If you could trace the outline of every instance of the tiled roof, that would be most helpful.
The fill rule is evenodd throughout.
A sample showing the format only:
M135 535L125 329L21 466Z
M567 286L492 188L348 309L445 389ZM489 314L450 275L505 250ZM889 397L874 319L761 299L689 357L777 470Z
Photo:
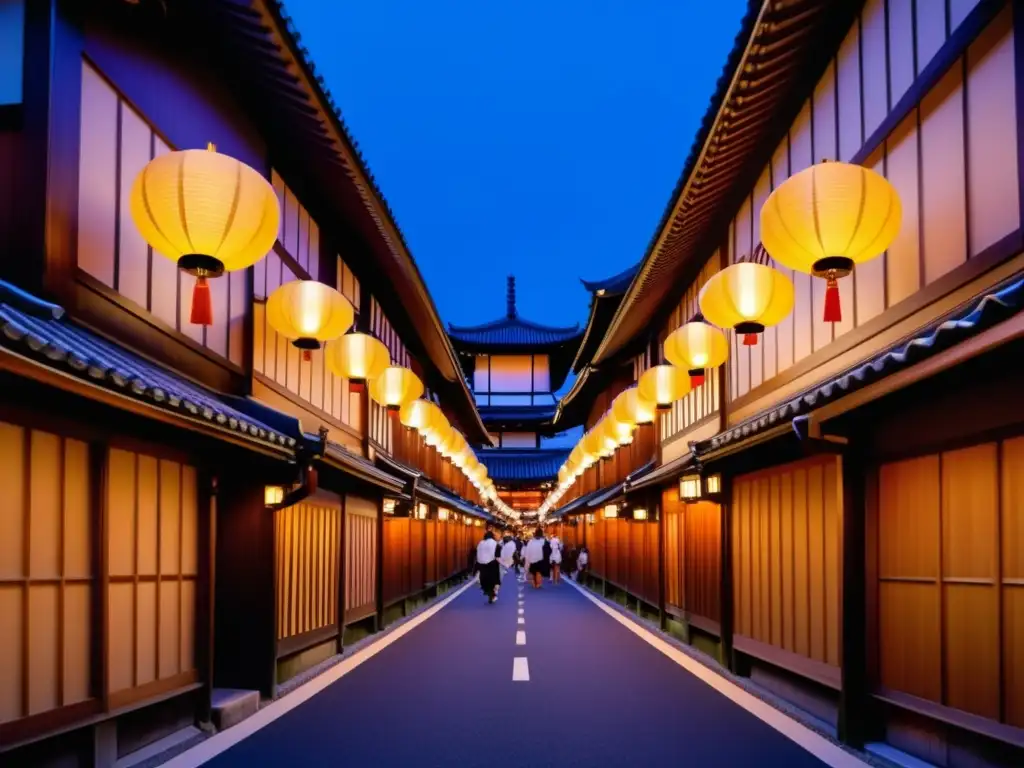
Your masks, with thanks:
M554 415L556 406L553 402L549 405L539 405L535 406L523 405L477 406L485 424L503 422L550 422Z
M627 491L631 491L654 485L667 480L674 480L676 475L680 473L692 463L693 455L688 452L681 456L655 468L641 476L633 478L628 484Z
M297 421L279 414L275 425L227 402L225 398L78 325L66 317L63 308L43 301L7 283L0 282L0 344L13 352L27 357L35 362L181 416L242 435L256 442L293 450L301 436ZM261 407L254 404L251 410L237 398L231 398L232 402L255 412Z
M705 441L692 444L691 449L698 457L754 436L764 430L783 425L818 408L943 351L1003 321L1024 310L1024 272L1017 275L938 321L896 344L874 358L806 391L791 399Z
M478 453L478 458L487 468L489 477L496 483L524 483L553 481L557 479L558 470L568 457L570 449L520 449L497 448L493 449L481 449Z
M417 494L423 496L440 505L486 521L493 521L494 517L483 508L476 506L421 477L417 483Z
M581 333L578 323L571 327L553 327L532 322L516 316L503 318L477 326L456 326L449 324L449 334L457 346L473 345L479 347L520 347L529 348L555 345L578 341Z
M600 291L604 292L602 296L622 293L628 288L638 270L642 262L638 262L619 273L610 277L594 281L580 280L587 291L593 293Z
M591 500L605 494L610 489L606 487L591 492L583 495L567 503L560 508L551 513L548 517L555 518L560 518L575 511L584 511ZM620 483L613 487L620 487Z
M332 459L343 467L347 473L386 490L397 491L403 490L407 481L381 469L369 460L349 450L341 444L328 441L325 458Z

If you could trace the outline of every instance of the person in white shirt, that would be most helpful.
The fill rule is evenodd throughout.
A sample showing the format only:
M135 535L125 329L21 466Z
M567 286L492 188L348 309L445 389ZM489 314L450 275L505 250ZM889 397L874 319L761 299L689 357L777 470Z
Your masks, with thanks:
M503 580L505 575L513 566L516 553L516 543L511 537L507 537L501 549L500 562L502 570L501 576Z
M578 581L580 575L587 570L589 559L589 555L587 547L583 546L581 549L577 559L577 568L576 572Z
M494 603L497 599L497 593L500 580L500 573L498 559L500 549L491 530L487 530L482 541L478 543L476 553L476 567L479 573L480 585L484 594L488 599L488 603Z
M542 531L539 527L524 548L525 559L534 588L539 590L542 581L545 563L547 542Z
M562 544L557 535L553 535L549 540L550 552L551 576L552 583L556 584L560 583L560 568L562 560Z

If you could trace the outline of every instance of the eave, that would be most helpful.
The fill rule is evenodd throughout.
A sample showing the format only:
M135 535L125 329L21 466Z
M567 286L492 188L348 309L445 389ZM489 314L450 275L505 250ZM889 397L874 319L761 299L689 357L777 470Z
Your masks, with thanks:
M276 0L218 1L188 6L211 21L226 64L236 69L240 87L267 118L267 133L277 138L274 146L299 147L290 157L299 168L304 181L316 186L319 206L311 205L322 217L353 227L373 250L375 263L364 265L388 291L377 291L375 296L395 325L419 346L432 371L427 383L454 412L470 443L487 442L486 433L456 356L427 287L388 205L351 136L321 76L317 75L282 4Z
M750 0L740 31L682 173L640 267L594 355L593 364L599 367L618 356L623 349L658 325L684 289L693 281L723 230L797 114L804 99L811 92L863 2L837 4L821 0L791 0L784 2Z

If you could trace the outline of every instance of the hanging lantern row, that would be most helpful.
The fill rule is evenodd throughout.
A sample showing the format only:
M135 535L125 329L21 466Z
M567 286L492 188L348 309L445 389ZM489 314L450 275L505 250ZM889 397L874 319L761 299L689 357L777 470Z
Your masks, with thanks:
M775 268L771 262L827 281L823 321L833 323L842 321L837 280L850 275L856 266L885 253L899 232L903 212L897 192L887 179L870 169L846 163L825 161L793 175L771 193L760 212L762 240L750 255L716 273L702 287L697 298L701 314L669 334L662 347L668 365L653 366L642 374L636 386L618 395L607 415L576 444L558 473L558 484L537 511L542 515L552 508L582 473L600 459L612 456L617 448L631 441L631 426L652 421L655 412L664 410L706 381L706 371L722 365L728 360L729 344L721 329L732 329L746 346L756 345L765 328L777 325L791 313L795 302L795 288L789 277Z
M721 328L731 328L743 337L743 345L754 345L765 328L778 324L792 311L796 291L789 277L775 269L770 262L826 281L823 322L836 323L842 319L838 280L853 273L855 266L877 257L887 250L899 232L902 216L900 197L891 183L875 171L858 165L826 161L794 174L773 191L760 210L761 242L750 256L714 274L702 288L698 299L703 317Z
M497 497L497 493L492 480L488 476L486 466L479 461L465 437L451 425L440 408L428 399L414 399L406 400L399 408L399 420L406 429L417 431L427 445L433 447L447 460L460 470L477 489L483 499L491 501L500 508L503 504ZM397 392L401 387L396 383L393 388ZM377 381L388 378L386 372ZM423 393L421 387L417 397ZM371 395L374 390L375 386L371 386Z

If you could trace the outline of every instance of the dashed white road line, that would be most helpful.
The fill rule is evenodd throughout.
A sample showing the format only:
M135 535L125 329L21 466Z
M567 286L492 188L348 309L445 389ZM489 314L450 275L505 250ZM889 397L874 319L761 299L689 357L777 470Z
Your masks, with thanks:
M525 620L524 617L518 617L517 623L520 624L525 624Z
M516 645L526 645L526 634L524 630L520 630L516 632Z
M523 614L524 616L524 609L522 608L518 608L518 615L522 616Z
M515 657L513 661L513 666L512 681L530 681L528 659L525 657Z

